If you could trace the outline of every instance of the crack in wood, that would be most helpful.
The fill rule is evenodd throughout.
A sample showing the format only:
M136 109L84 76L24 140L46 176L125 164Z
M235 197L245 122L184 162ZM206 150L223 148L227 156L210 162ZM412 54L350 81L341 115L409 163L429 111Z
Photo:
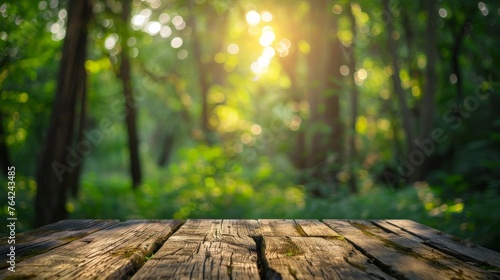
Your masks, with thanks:
M300 236L308 236L300 225L295 221L293 221L295 229Z
M151 259L154 255L171 236L186 222L181 220L180 222L176 227L172 228L171 232L166 236L164 240L159 240L156 242L152 243L152 249L150 254L142 257L142 252L147 250L147 248L143 249L139 248L123 248L119 250L112 253L114 255L120 256L126 259L132 259L133 254L134 255L138 256L132 265L133 267L128 274L126 278L132 277L137 271L143 267L146 262Z
M254 241L256 245L257 257L257 265L259 273L259 275L261 279L265 279L266 273L266 265L264 253L263 243L263 239L262 235L257 235L255 236L251 236Z
M257 265L259 272L260 279L279 280L283 279L282 275L275 270L270 267L265 256L265 252L266 248L264 240L262 235L258 235L256 236L251 236L253 240L254 240L256 244L257 254ZM296 274L296 272L292 273L290 270L290 266L288 268L291 275ZM295 276L294 279L298 279Z

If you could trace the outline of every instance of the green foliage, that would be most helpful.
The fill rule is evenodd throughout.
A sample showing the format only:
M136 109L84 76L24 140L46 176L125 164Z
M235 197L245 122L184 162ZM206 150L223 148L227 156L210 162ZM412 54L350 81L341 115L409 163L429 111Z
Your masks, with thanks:
M442 231L496 250L500 250L498 245L500 218L496 205L500 203L500 199L494 190L468 195L450 194L441 186L430 186L424 183L396 191L381 186L365 188L360 194L350 196L346 193L327 199L309 197L304 187L293 183L294 179L291 170L277 170L269 159L261 158L258 165L240 164L225 157L221 149L199 146L194 148L181 150L183 160L171 165L166 169L149 170L146 181L138 190L134 191L129 188L126 178L120 174L108 176L104 179L96 173L92 173L84 179L81 197L71 200L68 205L72 218L94 218L104 217L122 219L159 218L163 219L212 218L293 218L316 219L410 219ZM462 180L460 175L448 177L448 185L455 185Z
M0 201L2 206L0 210L0 217L4 222L9 217L17 217L16 226L16 232L21 232L32 228L32 220L33 220L35 211L34 206L34 198L36 194L36 183L33 178L25 176L17 172L14 180L15 184L15 205L13 206L15 215L11 216L8 211L8 195L7 182L7 178L0 176L0 185L3 189L0 193ZM3 235L7 234L8 229L2 228L0 232Z

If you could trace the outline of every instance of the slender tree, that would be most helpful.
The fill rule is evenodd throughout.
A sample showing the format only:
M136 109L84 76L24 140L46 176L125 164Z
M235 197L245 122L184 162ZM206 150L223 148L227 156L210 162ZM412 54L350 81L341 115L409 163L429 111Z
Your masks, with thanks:
M83 96L86 89L86 73L84 65L86 56L87 34L87 27L92 11L90 0L70 0L68 6L68 24L62 52L62 58L60 64L56 94L52 109L52 113L44 144L40 153L36 177L37 185L35 226L39 226L57 221L66 218L67 214L65 207L67 191L70 187L66 178L68 173L81 163L82 154L87 153L89 148L82 145L74 145L75 139L74 131L77 109L78 96Z
M300 73L298 73L299 53L296 43L304 39L302 32L296 32L303 27L303 20L300 20L294 17L277 17L278 25L283 27L284 36L291 41L291 45L286 56L280 57L280 61L283 70L289 78L291 83L290 90L291 96L291 101L295 103L295 106L300 106L301 103L305 101L304 87L300 82ZM302 127L297 133L296 140L294 144L294 148L290 151L290 157L295 167L303 171L306 167L306 160L305 137L304 128ZM283 2L284 13L288 15L293 14L296 8L296 4L292 1ZM302 120L304 116L299 110L298 115Z
M421 140L429 137L432 129L435 112L435 102L434 98L436 91L437 80L436 71L437 50L436 25L437 15L436 2L432 0L426 0L424 6L427 13L427 23L425 33L426 42L424 48L427 59L425 75L425 80L423 96L421 105L420 126L420 132L419 137ZM423 163L415 167L416 169L414 175L409 178L413 181L420 181L425 179L427 168L429 161L429 157L424 157Z
M208 61L204 61L203 56L207 54L212 57L218 52L224 51L224 31L227 27L229 15L228 14L229 10L225 10L221 15L212 7L206 8L205 4L198 4L193 0L188 0L189 10L188 23L192 29L191 40L192 50L196 71L195 79L197 80L201 98L201 127L207 141L210 143L214 142L213 129L210 124L209 120L213 113L211 108L208 103L208 96L210 88L213 84L210 82L222 84L225 83L225 71L221 65L212 60ZM202 24L206 25L208 30L218 30L218 33L211 33L209 38L203 36L203 33L199 31ZM199 14L197 9L204 7L203 13L207 15L204 20Z
M188 22L191 27L193 31L192 38L192 45L193 53L197 71L197 78L201 95L201 105L202 109L201 114L201 126L204 133L207 134L211 131L210 126L208 120L210 116L209 115L208 100L207 102L208 91L210 86L206 75L208 71L206 63L202 63L202 54L200 38L200 34L198 34L198 23L195 15L194 14L194 6L197 5L193 0L189 0L189 13Z
M139 143L136 121L137 117L136 103L133 95L131 75L131 65L129 57L129 49L127 43L129 36L129 21L131 13L131 8L132 0L126 0L122 2L123 11L122 12L123 29L122 36L122 50L120 54L120 64L118 76L122 84L125 101L125 122L127 129L130 163L130 169L132 180L132 187L136 188L140 185L142 178L142 174L140 162L139 147L138 149Z
M474 13L474 9L470 9L467 5L466 8L467 11L465 19L461 23L457 23L456 16L451 17L452 24L451 25L453 37L453 43L451 61L451 73L455 75L456 79L456 85L455 83L457 93L456 97L458 101L464 97L463 88L463 84L462 71L461 66L459 62L460 51L461 51L464 39L471 29L472 20ZM458 30L456 31L453 29L458 25Z
M86 97L87 89L79 91L77 97L77 103L80 108L76 112L75 126L76 136L76 143L83 143L84 139L84 129L86 121L87 105ZM67 180L67 184L69 187L70 193L74 198L78 195L80 183L80 177L84 162L83 160L84 156L82 154L82 162L78 165L74 167L72 172L69 173L66 179Z
M309 89L307 98L309 102L311 128L309 135L309 152L306 166L312 170L312 174L315 178L326 181L331 181L335 172L335 165L339 165L343 138L343 130L340 121L339 94L341 76L339 70L341 64L342 66L340 43L337 37L327 34L336 34L336 19L328 13L328 0L319 0L311 3L310 20L311 24L310 41L311 51L308 59L309 79ZM318 191L312 191L316 195L321 195Z
M351 4L350 3L346 5L347 7L347 11L351 26L351 32L353 37L353 41L349 52L348 63L352 78L350 100L350 113L349 124L350 126L348 130L349 132L347 140L348 149L349 179L349 188L351 193L357 192L356 183L356 177L354 173L354 163L356 156L356 147L355 143L356 137L356 131L355 127L358 114L358 89L355 83L355 72L356 62L355 51L357 31L356 21Z
M393 88L398 100L405 137L406 147L403 157L410 157L416 146L417 137L421 140L430 136L434 119L435 111L435 103L434 98L436 91L437 78L436 73L437 48L436 27L437 13L435 1L429 0L424 1L424 8L427 14L427 21L425 31L423 32L426 39L424 49L427 60L424 81L423 97L421 101L415 108L417 113L419 127L415 126L407 100L399 77L400 69L398 50L396 43L392 36L395 30L392 16L387 22L387 40L388 50L391 56L393 73L391 77ZM412 167L412 171L408 178L409 182L424 180L429 161L427 157L423 157L421 163ZM414 31L409 23L405 23L404 26L407 39L408 49L411 50L413 45L413 35ZM388 15L392 15L389 6L388 0L384 0L383 3ZM404 11L403 18L406 13Z
M408 151L413 147L414 131L413 122L410 110L408 105L406 96L404 91L401 85L401 80L399 75L400 71L398 52L396 42L391 36L394 31L394 25L393 20L392 13L389 7L389 0L383 0L385 11L386 9L387 14L392 16L387 20L387 40L388 52L390 53L392 70L393 72L391 76L392 86L397 98L403 126L405 133L406 150L405 155L407 155Z
M3 119L3 114L4 113L0 112L0 166L1 170L7 170L7 169L11 164L9 153L6 142L6 133L4 132ZM7 173L2 173L5 174Z

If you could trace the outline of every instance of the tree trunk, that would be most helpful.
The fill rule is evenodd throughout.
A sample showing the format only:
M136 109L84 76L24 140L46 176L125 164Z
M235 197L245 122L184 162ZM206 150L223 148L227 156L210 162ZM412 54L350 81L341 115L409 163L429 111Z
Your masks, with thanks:
M426 0L424 5L427 12L427 24L425 34L426 41L425 46L425 52L427 59L425 77L424 94L423 99L421 104L420 137L419 137L421 141L429 137L433 126L433 121L435 109L435 105L434 98L436 90L436 85L437 81L435 68L437 47L436 38L436 21L437 17L436 4L435 0ZM429 157L425 156L421 165L415 166L415 170L414 175L410 178L412 182L419 181L425 179L427 168L429 161Z
M10 165L11 167L11 162L6 141L6 133L4 132L3 119L3 114L0 110L0 167L2 171L8 170L7 169ZM7 172L1 172L3 173L1 174L6 176Z
M197 71L197 78L201 95L201 104L202 108L201 117L201 127L206 137L209 134L211 130L208 119L209 119L209 111L207 98L208 94L209 86L206 75L209 72L206 66L202 61L202 56L201 43L199 39L199 35L197 33L197 22L194 13L194 5L196 5L193 0L189 0L189 5L190 11L188 21L189 24L192 28L192 44L194 60L196 65Z
M324 149L324 135L320 132L324 127L322 114L327 109L321 101L325 89L326 71L326 45L327 41L325 36L327 23L326 18L323 14L326 9L326 1L322 0L318 0L311 3L310 19L311 23L311 33L310 44L311 50L308 56L308 66L309 70L308 85L308 94L307 99L309 103L310 115L310 123L309 130L306 134L309 151L307 162L307 167L313 170L313 176L318 177L322 177L321 172L327 157L327 153ZM316 32L312 32L312 29L317 29Z
M356 32L356 23L354 14L353 14L351 5L347 3L348 11L348 15L350 19L352 36L353 36L353 42L350 48L351 48L349 60L349 68L351 72L352 81L352 85L350 103L350 117L349 124L350 124L348 140L348 151L349 177L349 189L351 193L357 193L356 182L356 177L354 167L354 163L356 155L356 147L355 143L356 137L356 132L355 128L358 112L358 93L357 86L355 82L355 67L356 63L355 56Z
M329 150L332 157L328 159L327 168L328 178L331 182L335 178L340 168L343 161L344 133L344 128L340 118L340 101L341 81L343 77L340 73L340 68L343 64L343 58L340 40L336 37L328 37L327 48L327 61L325 83L325 89L327 93L324 96L325 112L322 117L324 122L328 125L330 131L327 135L327 143L325 148ZM327 19L327 25L326 34L337 34L337 18L325 12ZM353 188L350 188L351 193L356 193L355 185ZM336 184L333 184L332 188L336 188Z
M174 131L168 130L165 136L163 136L162 146L162 150L160 154L160 156L158 160L158 166L162 167L166 165L169 161L171 156L172 149L174 144L175 136Z
M198 31L199 25L195 13L200 11L195 10L198 5L194 0L189 0L189 11L188 24L192 27L191 41L193 54L197 75L195 79L198 80L198 84L201 98L201 125L206 141L210 144L216 142L214 132L214 128L210 125L209 120L213 113L213 109L208 103L208 96L211 85L218 83L221 85L225 83L226 73L222 65L213 61L207 62L203 62L203 55L207 53L212 56L219 52L224 52L224 39L223 34L225 34L228 24L228 20L229 16L228 11L221 15L211 9L202 11L209 16L210 20L202 23L207 25L207 30L217 30L217 32L211 33L208 41L212 43L207 45L207 41L202 38ZM202 49L203 44L209 51L204 53Z
M469 11L465 20L460 26L458 33L454 35L454 43L452 51L451 67L452 73L456 75L457 101L462 99L464 95L463 92L463 85L461 69L459 61L459 56L461 47L466 34L471 23L473 11Z
M87 39L87 25L90 19L92 8L89 0L70 0L68 8L68 22L59 71L57 88L50 121L45 140L40 156L36 175L37 187L37 192L35 200L35 226L40 226L58 221L67 217L65 206L66 200L66 193L69 187L66 173L72 172L75 167L81 164L82 156L88 153L88 148L78 144L74 150L73 146L75 117L78 96L82 96L85 90L86 78L85 63Z
M309 100L311 129L308 133L309 141L309 152L307 166L311 171L312 176L320 181L331 182L340 163L341 148L343 141L343 129L339 119L340 112L338 92L340 88L339 82L341 78L339 69L342 64L340 43L337 38L330 38L324 34L330 34L330 28L336 29L336 20L328 12L328 2L324 0L311 2L310 20L315 32L310 32L311 36L310 42L311 48L308 59L309 75L309 90L307 99ZM315 190L312 191L317 195L323 195Z
M406 156L413 146L414 132L411 115L407 102L404 91L401 85L401 81L399 75L400 71L397 51L396 42L392 39L391 34L393 33L394 29L392 21L394 17L390 18L387 23L387 38L388 50L390 54L392 61L392 66L393 72L391 76L392 86L393 84L393 90L397 97L405 134L406 150L405 154ZM389 6L389 0L384 0L384 9L392 16Z
M277 24L284 27L284 36L293 43L289 49L288 55L279 58L284 72L288 75L291 84L290 88L291 100L293 102L298 106L305 100L304 90L299 81L299 76L297 72L297 66L299 59L299 52L295 44L301 40L300 33L296 31L300 29L303 23L291 17L289 18L285 18L278 22ZM306 155L304 125L297 132L296 137L297 137L289 155L295 167L300 170L306 169ZM294 14L295 5L286 5L284 8L288 14ZM299 111L297 114L303 122L304 115Z
M119 77L122 83L126 110L125 120L127 128L130 157L130 169L132 180L132 187L136 188L140 185L142 178L139 153L139 148L136 121L137 118L136 105L132 92L131 71L130 60L128 56L129 55L129 51L127 43L128 37L128 24L130 16L132 1L128 0L123 1L123 9L122 18L124 25L122 50L120 54L121 62L119 72Z
M78 143L83 143L84 139L84 134L83 132L86 120L86 112L87 108L86 104L86 84L85 89L79 92L77 98L77 105L79 102L80 110L76 114L77 118L75 118L75 122L77 125L75 130L77 135L76 136L76 147L78 147ZM82 162L74 168L72 172L68 174L66 179L70 190L70 194L74 197L78 196L80 182L79 178L80 178L81 171L83 167L83 160L86 155L82 155Z

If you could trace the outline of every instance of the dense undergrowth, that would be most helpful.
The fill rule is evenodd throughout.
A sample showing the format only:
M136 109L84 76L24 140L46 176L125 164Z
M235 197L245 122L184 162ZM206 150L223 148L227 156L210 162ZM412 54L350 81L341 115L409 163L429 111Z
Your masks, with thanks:
M482 192L460 192L446 191L446 186L433 186L423 182L398 189L390 188L381 183L367 184L359 180L360 192L355 195L348 194L346 186L339 185L337 192L325 198L315 198L310 195L306 186L297 184L296 172L279 159L259 158L253 159L251 165L240 159L228 160L220 148L198 147L179 151L179 158L165 168L159 168L153 165L146 167L144 183L136 190L130 188L128 176L124 172L103 170L89 159L78 197L69 199L67 206L71 218L116 219L124 220L131 219L246 218L366 219L410 219L499 251L500 245L496 241L500 236L500 217L498 207L500 198L494 190L486 190ZM33 179L17 175L16 206L18 221L18 232L30 229L34 214L33 203L37 185ZM0 199L7 202L6 192L1 192ZM6 206L2 210L2 220L7 217ZM6 181L2 179L2 185L6 186ZM369 175L365 180L372 180Z

